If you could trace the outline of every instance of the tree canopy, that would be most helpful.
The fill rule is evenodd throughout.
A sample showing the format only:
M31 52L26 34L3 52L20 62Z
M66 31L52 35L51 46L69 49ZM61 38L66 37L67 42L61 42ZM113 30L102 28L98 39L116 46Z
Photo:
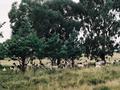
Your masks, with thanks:
M82 24L81 26L84 33L83 36L85 39L85 44L84 42L85 49L86 47L85 53L87 57L95 58L99 57L103 60L105 60L105 56L108 55L112 56L115 49L116 48L115 41L113 38L119 36L120 29L119 31L120 24L119 20L117 20L115 19L115 15L113 13L114 9L113 8L113 3L115 3L111 0L88 0L80 0L79 4L84 10L84 11L83 15L81 19L83 23ZM80 14L81 16L81 13Z
M118 11L119 9L119 5L115 6L116 0L79 0L79 3L75 3L71 0L49 0L45 1L41 0L22 0L21 4L20 5L18 9L17 4L18 3L14 3L10 12L9 13L10 23L11 21L11 27L13 31L11 40L8 40L6 43L7 48L9 57L19 57L22 63L21 65L24 72L25 68L25 64L26 58L35 56L40 59L44 58L46 57L51 59L51 61L57 60L59 63L61 59L66 59L64 60L70 59L74 63L75 59L80 57L83 53L88 57L97 59L98 57L105 61L105 56L108 55L112 56L114 52L114 51L117 47L119 45L115 43L116 38L120 36L120 29L119 31L120 24L119 20L116 20L115 17L116 17L113 11ZM78 37L79 35L83 36L79 38Z

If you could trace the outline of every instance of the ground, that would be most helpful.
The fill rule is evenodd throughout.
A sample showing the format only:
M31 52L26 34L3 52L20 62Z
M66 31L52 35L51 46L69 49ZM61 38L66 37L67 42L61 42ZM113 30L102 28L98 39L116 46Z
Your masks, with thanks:
M7 71L2 71L2 67L1 66L0 73L0 90L120 90L120 65L114 65L104 66L100 68L93 67L87 68L77 69L79 68L67 69L52 69L54 70L46 69L39 69L36 71L30 70L24 73L20 72L17 73L9 70L8 66L9 67L14 61L11 61L7 60L5 61L1 61L1 64L5 65ZM119 54L115 54L113 58L110 59L112 60L118 60L120 56ZM46 59L45 62L43 63L46 63Z
M0 70L0 90L120 90L120 66L104 66L106 67L98 68L93 68L75 69L60 69L54 70L56 69L50 70L46 70L40 69L34 72L32 71L28 71L24 74L20 72L18 73L17 73L10 71L4 71Z

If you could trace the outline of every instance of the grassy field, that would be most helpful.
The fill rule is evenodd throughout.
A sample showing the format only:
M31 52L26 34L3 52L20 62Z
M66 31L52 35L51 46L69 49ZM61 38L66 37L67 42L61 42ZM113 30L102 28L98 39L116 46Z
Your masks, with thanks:
M38 70L34 72L33 70L29 71L28 71L24 74L20 72L18 73L11 71L8 68L7 71L2 71L2 69L4 68L0 67L0 90L120 90L120 65L115 66L111 65L109 66L105 66L101 68L94 68L96 67L77 69L60 69L54 70L56 69L51 70L43 69L38 69ZM19 62L7 59L5 60L0 60L0 64L5 66L6 68L10 66L15 62L17 65L18 63ZM112 61L115 60L120 60L120 54L115 53L113 57L109 59ZM50 62L46 58L43 63L46 64L44 63ZM82 60L88 59L83 57ZM36 60L36 63L38 63L38 60Z
M69 69L47 70L40 69L35 72L31 71L28 71L24 74L20 73L22 72L17 73L10 71L2 72L4 71L0 70L0 90L120 90L120 66L104 66L106 67L98 68L93 68L75 69Z

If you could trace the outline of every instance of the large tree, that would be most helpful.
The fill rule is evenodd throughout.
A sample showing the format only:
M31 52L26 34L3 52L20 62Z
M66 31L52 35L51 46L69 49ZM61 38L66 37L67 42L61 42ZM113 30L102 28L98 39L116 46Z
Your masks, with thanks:
M33 1L32 0L32 4L31 2L27 2L30 8L30 16L34 30L36 31L39 38L40 38L44 37L46 41L47 45L48 46L46 50L47 53L46 57L51 58L51 61L53 61L57 60L59 65L60 60L64 57L61 57L60 51L63 44L66 44L63 42L69 41L71 41L67 39L70 39L72 37L71 35L73 32L73 30L77 31L73 33L76 33L77 34L76 37L73 37L73 41L75 42L75 40L78 35L78 33L77 33L80 29L80 24L79 20L76 20L75 17L77 17L73 14L75 13L77 8L76 7L77 4L70 0L48 0L42 4L37 2L37 3ZM76 54L79 56L81 55ZM67 53L66 55L68 55Z
M74 13L75 13L77 9L76 6L77 4L70 0L49 0L43 4L42 5L38 4L32 9L32 13L31 17L33 22L33 27L37 30L38 36L43 37L45 37L48 45L50 49L47 49L50 56L53 60L52 61L56 60L57 59L59 65L60 59L64 58L61 55L60 50L61 52L62 44L64 47L65 42L70 42L70 40L68 39L72 38L74 43L75 41L76 43L75 39L76 39L78 35L78 31L80 30L80 24L79 20L76 20L75 17L76 17ZM74 30L77 31L73 33L76 33L77 34L76 37L72 37L71 34L72 34ZM75 54L73 51L74 55L76 55ZM80 55L77 54L79 57ZM70 49L65 49L68 50ZM38 19L39 17L39 21ZM68 52L67 50L66 52ZM67 55L69 54L65 54ZM69 56L65 56L67 57Z
M113 13L113 3L115 3L111 0L80 0L79 4L83 9L84 10L82 18L80 17L83 23L82 22L82 26L81 30L82 29L84 33L83 36L85 41L84 45L86 49L85 52L86 56L88 57L95 58L95 59L99 57L100 58L105 61L105 56L108 55L112 56L116 47L114 37L118 36L120 24L118 20L115 19L115 15Z
M18 59L20 66L20 68L24 73L26 69L26 65L28 64L29 60L28 58L31 58L35 56L35 57L42 58L43 56L43 50L44 48L42 44L44 44L44 39L42 38L38 38L38 37L32 25L32 22L29 17L30 12L29 11L29 6L27 4L23 3L20 4L19 8L17 8L17 3L14 3L12 6L12 8L9 14L10 22L11 22L12 34L11 40L8 40L6 43L6 47L8 51L8 56L10 57L14 57Z

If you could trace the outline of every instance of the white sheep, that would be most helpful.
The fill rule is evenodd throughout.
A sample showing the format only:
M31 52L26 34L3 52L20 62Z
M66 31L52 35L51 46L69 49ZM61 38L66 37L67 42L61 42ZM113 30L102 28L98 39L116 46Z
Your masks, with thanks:
M7 71L7 69L5 67L1 70L3 71Z
M96 67L100 67L104 65L105 65L105 61L99 61L97 62L96 63Z

